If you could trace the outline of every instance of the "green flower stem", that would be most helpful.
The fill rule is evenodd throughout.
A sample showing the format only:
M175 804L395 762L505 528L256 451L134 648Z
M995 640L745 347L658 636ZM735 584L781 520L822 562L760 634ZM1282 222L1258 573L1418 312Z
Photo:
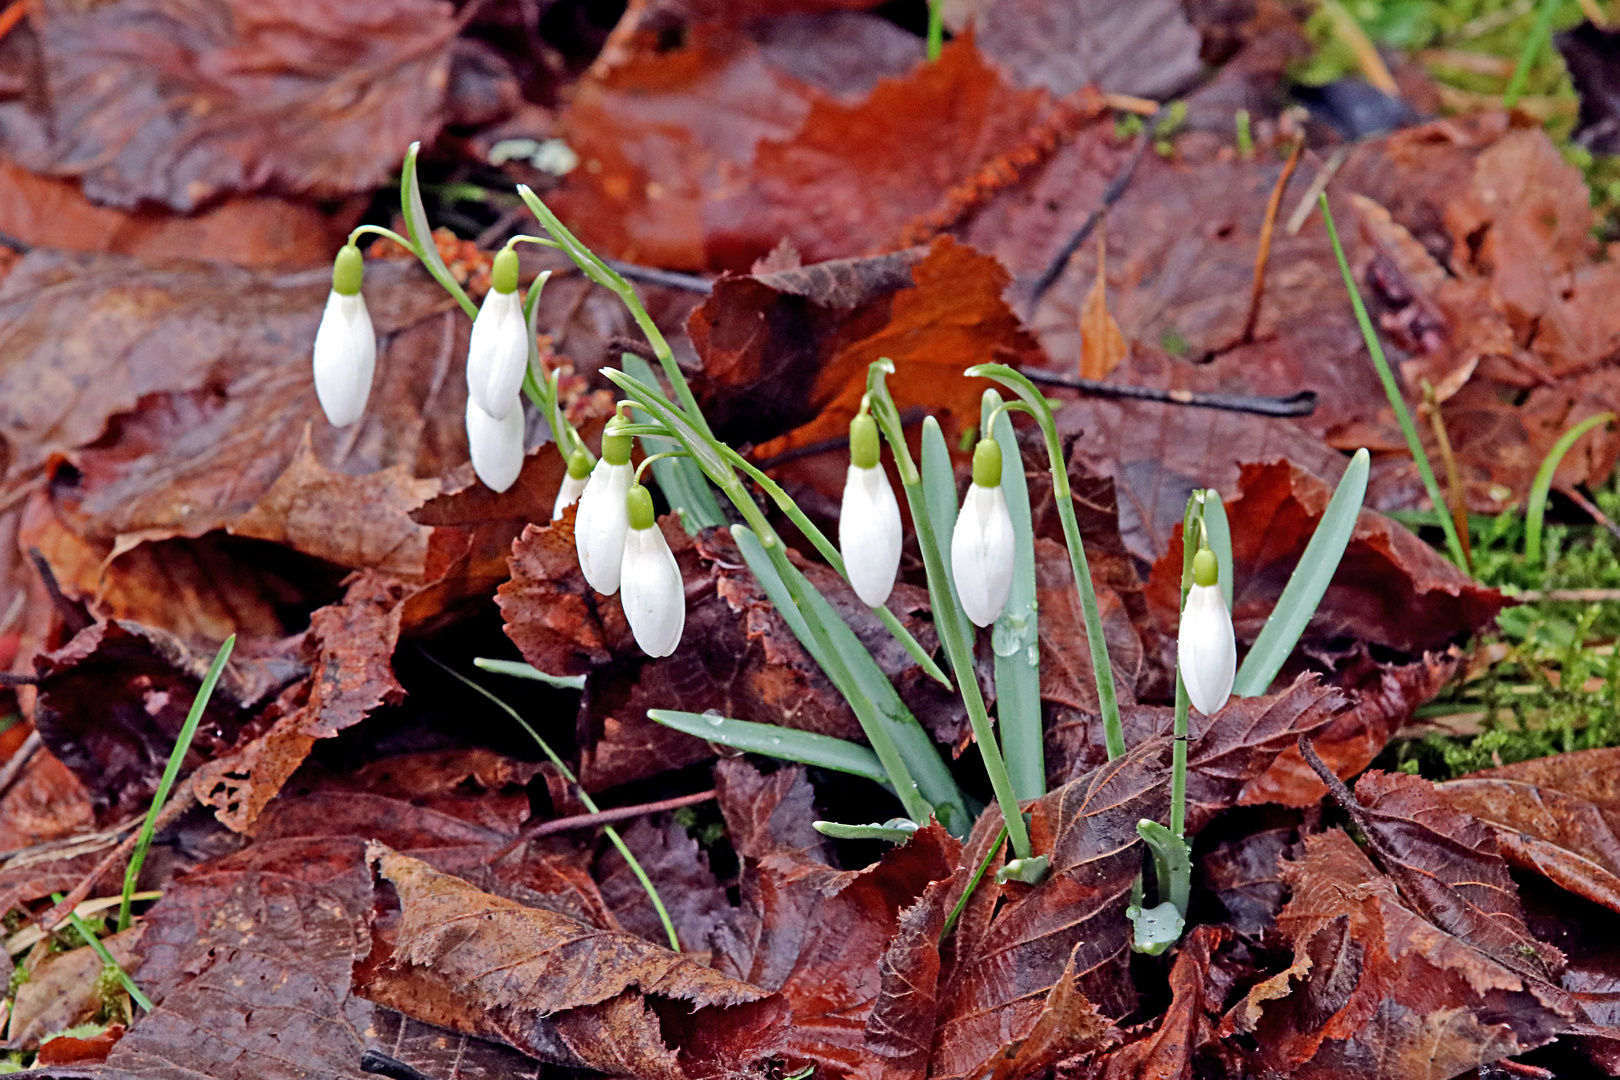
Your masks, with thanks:
M884 721L869 698L858 691L856 681L833 646L818 613L803 592L800 579L786 556L785 547L725 457L723 447L710 435L697 429L690 419L655 390L620 371L605 369L604 373L657 420L664 422L715 486L733 502L782 578L822 657L823 670L852 707L875 753L888 773L904 809L911 819L924 822L933 815L933 807L921 794Z
M929 0L926 45L926 56L929 61L937 61L942 51L943 43L943 8L944 0Z
M431 275L460 305L469 318L476 318L478 308L447 268L433 240L431 227L426 215L416 174L416 160L421 146L418 141L409 147L402 167L401 178L401 193L402 213L410 240L406 245L418 258Z
M935 534L922 479L906 443L898 411L887 390L885 373L894 369L892 363L883 359L870 365L868 380L868 395L873 416L889 443L899 468L933 594L935 627L950 659L990 783L1005 820L1016 858L1032 857L1028 832L973 669L973 638L964 626L965 616L954 599L950 572L945 562L939 538Z
M1115 685L1094 586L1073 507L1072 494L1052 412L1044 396L1023 375L1006 365L986 364L966 369L967 376L990 378L1011 390L1027 403L1042 429L1050 460L1054 499L1061 523L1081 604L1109 759L1117 758L1126 751Z
M1190 701L1178 663L1176 670L1176 682L1172 756L1172 783L1169 832L1176 838L1184 838L1186 789L1187 753ZM1194 557L1203 540L1203 491L1194 491L1188 501L1183 521L1183 571L1181 577L1178 612L1184 611L1191 584Z
M170 794L204 713L234 647L236 639L233 633L220 647L197 691L154 794L127 867L117 922L118 931L123 931L132 924L131 906L135 887L153 838L157 819Z
M1440 490L1408 409L1357 288L1334 224L1325 190L1318 198L1326 228L1358 323L1379 377L1411 453L1427 493L1446 538L1448 550L1454 563L1466 573L1468 563L1451 514L1446 511L1447 503Z
M847 581L848 575L840 552L811 520L802 511L783 488L739 453L725 444L720 444L727 460L740 469L762 488L775 504L803 533L831 567ZM893 637L899 642L926 673L949 690L955 690L951 680L898 619L884 604L871 609L882 621Z
M424 656L441 669L489 700L506 713L522 728L526 731L561 774L567 783L573 787L584 805L591 813L600 813L599 808L591 797L580 785L575 774L531 725L513 708L489 690L424 652ZM678 953L681 948L675 928L666 908L655 886L617 831L612 826L604 826L604 833L618 850L652 902L669 941L671 949Z
M364 235L378 235L389 239L414 254L416 246L411 240L388 228L370 224L365 224L357 227L348 235L348 245L355 245L357 240Z
M646 311L632 285L580 242L529 187L520 184L518 193L538 221L589 278L616 294L624 304L646 337L675 392L676 399L689 421L705 435L713 436L684 375L675 361L672 350Z

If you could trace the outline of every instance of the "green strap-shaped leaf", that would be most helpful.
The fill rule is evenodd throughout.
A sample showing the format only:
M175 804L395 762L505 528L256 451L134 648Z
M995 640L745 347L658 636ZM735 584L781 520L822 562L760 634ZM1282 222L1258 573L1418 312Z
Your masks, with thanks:
M1560 437L1539 467L1528 496L1526 507L1526 560L1533 568L1538 568L1542 560L1542 538L1545 510L1552 482L1559 464L1576 442L1591 429L1614 420L1616 415L1610 411L1590 417L1569 429Z
M1234 573L1230 525L1218 492L1210 490L1203 506L1202 519L1208 546L1216 558L1219 572L1219 582L1228 610L1233 608Z
M1043 732L1039 678L1038 620L1032 525L1028 489L1019 446L1008 413L1000 412L991 424L989 414L1003 403L996 390L987 390L981 411L981 429L992 433L1002 450L1003 468L1002 488L1013 526L1015 546L1013 581L1006 609L992 629L997 710L1007 769L1016 796L1021 800L1037 798L1045 793Z
M972 825L973 813L931 738L899 697L898 692L859 639L826 599L800 574L801 588L816 610L832 644L857 684L852 690L865 696L885 723L922 796L932 805L936 816L951 834L963 837ZM731 531L746 562L789 627L824 671L831 670L778 572L752 531L743 526L733 526Z
M651 470L667 502L679 513L682 525L688 533L694 535L703 528L726 525L726 519L710 485L696 462L689 458L663 458L652 463ZM645 384L656 386L657 380L652 368L644 359L632 353L623 353L621 357L621 369ZM640 423L650 423L653 418L642 408L633 409L634 419Z
M475 666L484 671L541 682L561 689L582 690L586 682L586 676L560 676L544 672L524 662L502 660L482 657L476 657L473 662Z
M682 711L653 709L646 714L656 722L693 736L734 749L825 768L861 777L888 787L888 777L876 754L865 746L837 738L766 724Z
M1272 613L1236 675L1233 693L1239 696L1258 696L1265 692L1293 650L1332 579L1355 528L1367 486L1369 467L1368 451L1357 450Z
M821 820L812 822L812 826L817 832L835 839L870 840L879 840L895 844L904 844L918 830L918 824L905 819L892 819L888 822L880 824L853 825Z

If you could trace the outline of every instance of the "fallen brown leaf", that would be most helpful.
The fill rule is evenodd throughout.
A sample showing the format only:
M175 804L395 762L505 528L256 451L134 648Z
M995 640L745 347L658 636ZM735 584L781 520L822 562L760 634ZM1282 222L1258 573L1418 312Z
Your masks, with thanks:
M95 982L105 966L101 957L86 944L66 952L48 954L31 971L28 979L17 988L7 1031L8 1041L15 1047L36 1049L45 1035L72 1027L86 1021L101 1005ZM137 925L103 940L108 951L121 968L133 975L141 967L137 951L144 928Z
M1129 1044L1108 1059L1104 1080L1192 1080L1200 1054L1215 1041L1222 1000L1211 996L1210 980L1213 954L1230 932L1221 927L1196 926L1184 938L1169 976L1172 1000L1158 1029L1147 1038Z

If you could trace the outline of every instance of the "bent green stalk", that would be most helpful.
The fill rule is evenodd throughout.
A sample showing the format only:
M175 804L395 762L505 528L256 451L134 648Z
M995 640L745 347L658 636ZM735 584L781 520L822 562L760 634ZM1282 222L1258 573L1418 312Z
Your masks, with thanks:
M964 628L965 616L954 599L951 575L943 557L940 538L936 536L922 476L910 455L898 412L887 390L885 374L893 369L893 363L883 358L869 366L867 391L872 414L892 449L911 512L932 593L935 625L953 669L991 786L1006 822L1011 845L1017 858L1032 858L1029 835L973 669L972 635Z
M1041 426L1050 461L1054 499L1063 530L1082 610L1109 759L1117 758L1126 751L1115 685L1093 582L1073 507L1072 493L1053 416L1044 396L1022 374L1003 364L986 364L967 368L966 376L989 378L1012 390L1024 402Z
M1526 561L1533 567L1538 567L1542 559L1542 538L1545 509L1553 478L1560 463L1577 441L1593 428L1614 420L1616 415L1610 411L1589 417L1571 428L1560 437L1539 467L1529 492L1526 507L1526 532L1525 553Z

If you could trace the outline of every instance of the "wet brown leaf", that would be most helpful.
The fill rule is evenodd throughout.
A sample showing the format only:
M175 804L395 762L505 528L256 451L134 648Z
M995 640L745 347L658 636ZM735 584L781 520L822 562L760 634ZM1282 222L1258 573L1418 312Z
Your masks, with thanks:
M732 912L726 892L714 877L707 856L683 826L671 819L640 818L621 830L622 837L646 873L657 885L685 952L706 950L716 926ZM598 859L595 869L597 885L608 908L623 929L652 941L667 941L667 937L647 892L616 848L609 849Z
M1514 866L1540 873L1562 887L1598 904L1620 912L1620 843L1613 830L1620 821L1620 788L1616 770L1620 763L1620 750L1600 749L1565 754L1486 771L1436 786L1437 793L1448 805L1485 823L1492 831L1502 856Z
M1220 1034L1251 1033L1255 1040L1252 1067L1296 1077L1356 1076L1442 1080L1543 1044L1578 1021L1575 1005L1561 990L1526 978L1430 923L1408 907L1392 879L1382 876L1344 833L1336 830L1308 838L1304 859L1286 864L1285 877L1294 891L1279 924L1294 948L1294 966L1258 984L1226 1017Z
M70 951L48 955L33 968L27 981L17 988L7 1031L8 1039L12 1046L36 1049L45 1035L64 1030L87 1021L101 1005L95 986L104 964L99 955L86 944ZM108 951L121 968L134 975L141 966L137 951L144 927L134 926L103 940Z
M1068 964L1048 995L1034 1026L1026 1037L1008 1045L994 1058L995 1068L992 1080L1018 1080L1043 1073L1059 1061L1101 1047L1109 1030L1109 1024L1077 990L1075 965L1080 953L1078 944L1071 954Z
M1192 1080L1199 1052L1215 1040L1222 1000L1217 996L1212 997L1210 982L1212 955L1229 932L1222 927L1198 926L1191 929L1180 946L1169 976L1172 1001L1158 1029L1147 1038L1130 1044L1109 1059L1104 1080Z
M13 60L32 59L20 76L43 88L43 101L30 95L0 107L0 136L20 165L42 174L81 177L87 197L104 204L129 208L148 200L189 212L221 194L265 190L331 200L386 184L409 142L435 135L447 109L446 90L454 82L456 24L450 6L430 0L390 0L385 4L349 3L313 8L296 3L215 1L198 10L161 0L143 2L90 8L52 1L32 26L35 48L11 53Z
M1335 776L1328 785L1335 798L1359 828L1387 876L1397 884L1404 899L1423 917L1507 968L1534 980L1556 981L1565 959L1555 947L1536 941L1525 925L1516 887L1497 848L1494 832L1471 816L1451 808L1430 782L1408 774L1368 771L1358 782L1354 796Z

